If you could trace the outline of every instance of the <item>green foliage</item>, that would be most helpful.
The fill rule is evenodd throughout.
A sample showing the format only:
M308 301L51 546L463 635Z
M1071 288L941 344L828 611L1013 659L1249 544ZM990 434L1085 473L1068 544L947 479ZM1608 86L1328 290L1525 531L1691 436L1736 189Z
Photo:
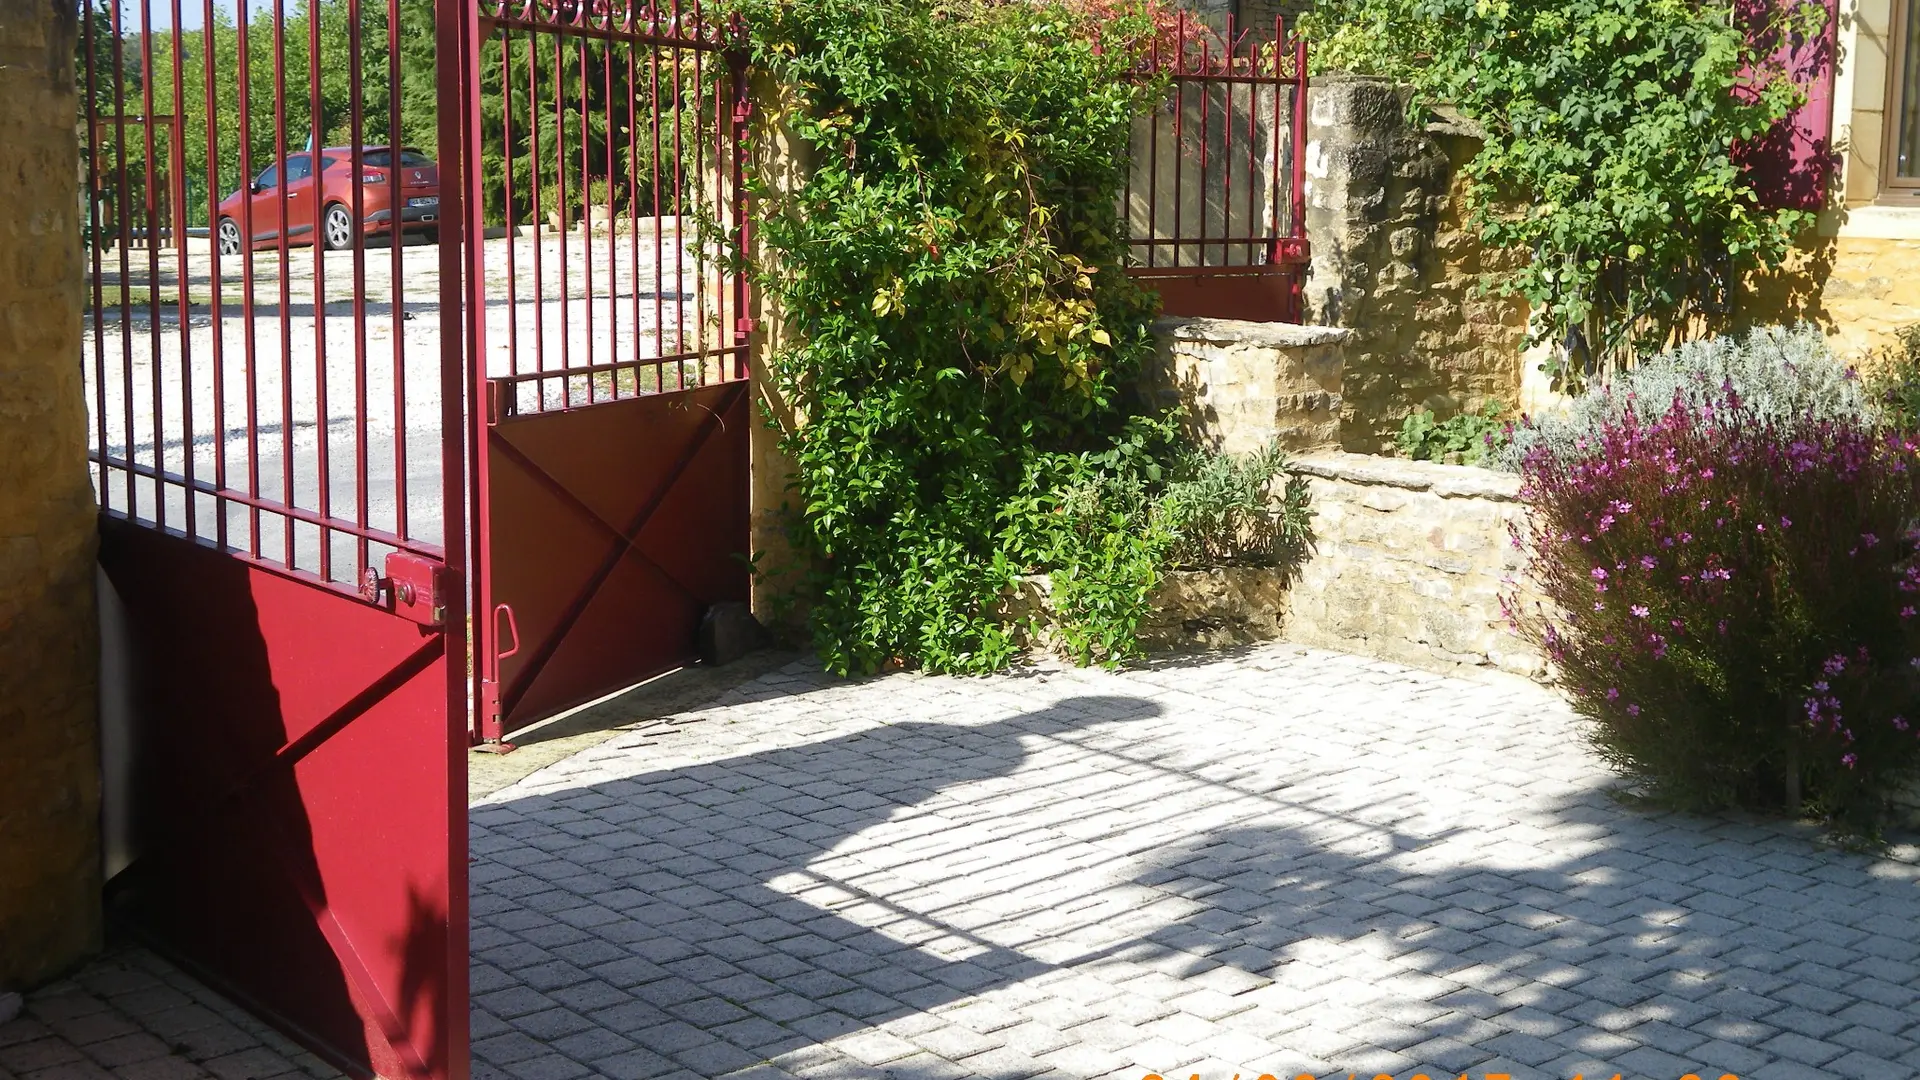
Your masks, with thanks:
M1479 412L1464 412L1440 422L1431 410L1419 408L1408 414L1396 439L1396 446L1403 456L1413 460L1444 461L1457 454L1460 464L1481 465L1507 440L1505 410L1498 402L1489 400Z
M1746 274L1779 265L1794 235L1813 220L1809 211L1763 209L1737 158L1738 148L1762 138L1804 98L1767 47L1750 45L1748 31L1734 24L1730 5L1677 0L1323 0L1306 24L1321 67L1392 76L1414 86L1416 107L1451 104L1486 130L1486 145L1466 167L1473 219L1487 245L1532 253L1525 265L1489 283L1503 293L1524 295L1539 313L1537 340L1561 342L1573 364L1559 372L1577 385L1587 366L1657 347L1724 319ZM1752 38L1764 43L1817 33L1825 16L1818 4L1783 6Z
M1868 390L1873 400L1878 404L1880 417L1883 422L1900 430L1910 432L1920 430L1920 324L1910 324L1897 330L1895 344L1880 351L1867 382Z
M1055 515L1051 556L1051 601L1061 624L1059 634L1070 653L1083 663L1118 659L1130 653L1136 628L1147 613L1146 596L1164 570L1226 565L1282 565L1301 555L1311 541L1307 483L1303 477L1288 475L1286 454L1275 445L1241 457L1188 449L1162 454L1086 455L1080 475L1065 487ZM1117 445L1140 447L1131 436ZM1142 420L1135 430L1157 426Z
M1127 614L1143 602L1157 565L1153 540L1121 520L1090 523L1085 535L1063 525L1062 492L1118 460L1156 457L1159 436L1136 422L1122 390L1150 348L1151 297L1127 280L1118 210L1131 120L1147 97L1127 76L1129 17L1104 27L1104 50L1084 18L1056 5L957 4L936 8L906 0L748 0L738 6L752 35L752 60L785 90L779 117L810 154L814 166L793 190L756 190L766 256L751 269L781 309L791 343L772 359L771 379L805 419L782 433L798 472L794 544L814 567L809 589L815 642L826 664L838 671L871 671L897 661L948 671L990 671L1012 658L1015 638L999 609L1019 573L1059 571L1093 657L1121 656L1132 648Z

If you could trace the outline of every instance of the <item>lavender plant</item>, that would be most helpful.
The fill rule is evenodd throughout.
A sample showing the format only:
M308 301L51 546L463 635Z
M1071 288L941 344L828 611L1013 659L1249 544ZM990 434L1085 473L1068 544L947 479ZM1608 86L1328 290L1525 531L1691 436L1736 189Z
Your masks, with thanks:
M1831 353L1819 328L1805 323L1790 327L1768 327L1686 343L1614 375L1610 383L1575 397L1566 411L1527 419L1510 427L1511 441L1491 451L1494 466L1515 473L1536 447L1547 444L1556 456L1565 457L1584 441L1590 443L1603 426L1631 413L1643 424L1657 421L1677 397L1697 406L1716 399L1727 387L1740 396L1745 412L1768 422L1787 422L1806 417L1847 423L1875 418L1874 402L1854 372Z
M1611 765L1680 805L1810 809L1849 832L1872 832L1888 791L1920 774L1920 561L1920 443L1843 415L1779 414L1728 389L1698 399L1683 385L1651 420L1638 408L1624 409L1573 444L1536 441L1522 464L1526 524L1513 536L1545 601L1523 608L1509 598L1509 617L1549 656L1578 711L1593 720L1592 743Z

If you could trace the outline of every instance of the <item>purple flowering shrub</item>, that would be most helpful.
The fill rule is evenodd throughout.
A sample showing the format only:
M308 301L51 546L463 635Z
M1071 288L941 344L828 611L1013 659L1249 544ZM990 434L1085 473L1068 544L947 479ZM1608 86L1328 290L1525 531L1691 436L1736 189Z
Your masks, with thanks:
M1514 533L1545 602L1523 609L1508 601L1513 624L1546 652L1578 711L1594 720L1593 741L1607 762L1681 805L1811 808L1850 830L1872 830L1887 791L1920 769L1920 566L1915 560L1920 520L1920 443L1850 420L1762 418L1728 389L1705 403L1680 401L1651 421L1628 411L1570 449L1537 445L1522 465L1526 525Z

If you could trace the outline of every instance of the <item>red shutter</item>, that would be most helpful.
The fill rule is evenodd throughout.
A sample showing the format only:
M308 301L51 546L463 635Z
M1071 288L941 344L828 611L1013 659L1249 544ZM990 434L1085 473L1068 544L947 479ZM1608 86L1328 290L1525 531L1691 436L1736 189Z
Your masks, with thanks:
M1819 209L1824 203L1830 179L1838 175L1839 157L1833 147L1833 93L1836 26L1835 0L1821 0L1829 14L1822 32L1814 38L1799 41L1767 40L1756 35L1752 43L1784 61L1787 72L1806 89L1807 101L1762 140L1739 147L1736 154L1759 195L1762 205L1771 208ZM1766 15L1784 6L1797 5L1802 0L1736 0L1736 15L1748 28L1764 25Z

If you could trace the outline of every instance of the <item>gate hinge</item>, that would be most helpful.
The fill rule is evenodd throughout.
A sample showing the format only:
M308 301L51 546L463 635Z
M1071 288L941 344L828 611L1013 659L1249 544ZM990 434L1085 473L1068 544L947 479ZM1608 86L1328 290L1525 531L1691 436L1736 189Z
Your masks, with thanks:
M444 565L407 552L393 552L386 556L384 578L370 567L364 570L360 584L361 595L369 602L381 606L394 614L428 627L438 627L444 625L447 571Z

